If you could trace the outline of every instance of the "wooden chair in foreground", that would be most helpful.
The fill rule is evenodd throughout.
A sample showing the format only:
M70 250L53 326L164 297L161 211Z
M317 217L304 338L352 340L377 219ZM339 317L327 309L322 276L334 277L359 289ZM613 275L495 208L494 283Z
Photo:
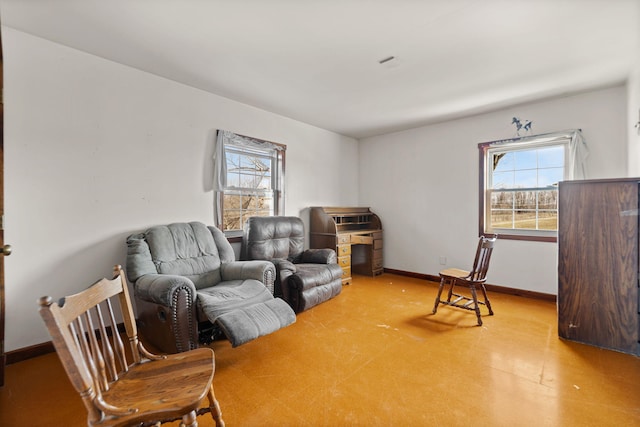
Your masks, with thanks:
M493 315L493 311L489 300L486 293L485 282L491 256L497 235L490 237L480 237L472 270L468 271L455 268L451 268L440 271L439 275L441 279L433 310L434 315L437 311L439 304L447 305L473 311L476 313L478 327L483 324L481 317L480 305L485 305L489 311L489 315ZM456 285L460 285L468 287L471 293L471 297L461 295L453 292ZM446 284L450 285L446 301L441 300L442 291ZM478 301L476 289L479 288L484 297L484 301ZM452 301L452 297L457 297L453 300Z
M115 266L113 280L102 279L84 291L61 299L59 304L52 302L52 297L41 297L40 302L40 313L52 337L55 349L74 387L80 395L88 412L87 425L95 426L159 425L164 422L181 419L184 426L197 426L196 413L210 411L217 426L223 426L219 405L215 397L212 384L215 366L213 350L206 348L201 348L178 354L163 356L150 354L138 339L136 326L125 276L120 266ZM123 321L129 347L126 351L115 320L121 317ZM208 408L201 406L208 398Z

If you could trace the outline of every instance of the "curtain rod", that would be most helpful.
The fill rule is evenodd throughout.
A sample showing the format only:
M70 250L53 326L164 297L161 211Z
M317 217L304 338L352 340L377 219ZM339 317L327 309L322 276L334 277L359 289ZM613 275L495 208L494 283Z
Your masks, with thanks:
M576 129L570 129L561 131L551 132L540 134L520 136L516 137L491 141L478 144L483 146L490 145L500 145L508 143L518 142L520 141L524 142L530 139L537 139L547 137L547 138L552 137L571 136L576 133L582 133L581 127Z

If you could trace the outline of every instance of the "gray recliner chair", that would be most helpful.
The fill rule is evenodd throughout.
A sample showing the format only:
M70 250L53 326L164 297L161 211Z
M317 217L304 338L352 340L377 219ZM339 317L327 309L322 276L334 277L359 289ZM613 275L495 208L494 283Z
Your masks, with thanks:
M280 296L298 313L308 309L338 295L342 289L342 269L337 263L337 257L334 249L304 249L305 234L304 225L301 219L297 217L274 216L276 217L251 217L245 222L241 254L241 259L250 260L267 260L273 262L276 268L275 295Z
M199 341L199 331L212 326L221 330L235 347L261 336L271 333L296 321L295 314L286 302L273 296L275 269L272 263L265 261L236 261L233 249L223 233L215 227L210 227L198 222L172 224L153 227L142 233L128 236L127 275L133 283L140 330L143 336L159 350L169 353L182 352L198 347Z

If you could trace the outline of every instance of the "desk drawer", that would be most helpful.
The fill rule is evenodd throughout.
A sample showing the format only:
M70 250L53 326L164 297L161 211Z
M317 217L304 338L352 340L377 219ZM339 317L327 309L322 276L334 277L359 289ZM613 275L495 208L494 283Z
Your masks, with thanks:
M364 244L369 245L373 244L373 237L365 235L352 235L351 238L351 243L354 244Z
M381 239L377 239L373 241L374 249L375 250L381 250L383 246L383 240Z
M351 276L351 267L344 267L342 268L343 272L342 277L343 279L352 277Z
M382 269L383 267L383 262L382 258L378 259L374 259L372 265L372 269L375 270Z
M350 243L351 239L351 236L348 234L339 234L337 235L338 245L346 244Z
M350 255L346 255L348 256L344 256L338 257L337 261L340 266L344 269L346 267L350 267L351 265L351 259Z
M338 245L337 248L337 256L343 256L350 255L351 253L351 245L349 244L344 244L342 245Z
M383 267L383 255L382 250L375 250L373 251L372 262L372 268L373 270L382 269Z

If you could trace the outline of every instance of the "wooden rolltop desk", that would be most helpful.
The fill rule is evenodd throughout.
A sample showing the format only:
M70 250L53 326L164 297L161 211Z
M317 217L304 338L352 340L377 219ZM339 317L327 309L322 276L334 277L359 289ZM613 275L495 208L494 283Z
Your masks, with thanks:
M310 248L335 248L338 258L338 262L343 270L342 284L351 284L352 273L373 276L383 273L383 246L381 221L378 216L367 207L312 207L310 211Z

